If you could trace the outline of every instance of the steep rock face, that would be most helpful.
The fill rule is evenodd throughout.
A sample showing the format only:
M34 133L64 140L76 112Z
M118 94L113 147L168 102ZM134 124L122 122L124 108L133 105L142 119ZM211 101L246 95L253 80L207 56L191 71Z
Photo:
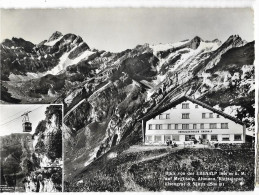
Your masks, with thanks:
M35 153L35 154L41 161L40 160L40 165L41 167L45 167L49 166L55 161L61 161L62 159L62 134L61 125L62 115L62 111L60 106L49 106L46 111L45 113L46 115L46 119L40 122L37 127L34 134L33 135L33 146Z
M7 136L0 137L1 149L1 181L2 185L21 187L20 189L28 191L36 190L35 180L35 176L40 174L44 175L44 179L48 180L44 188L54 191L61 191L61 187L62 171L61 166L63 166L62 157L62 132L61 128L62 118L62 111L61 106L49 106L46 111L46 119L41 121L36 128L35 133L32 135L28 133L14 134ZM31 181L31 187L26 186L26 181ZM50 168L55 166L56 170L52 169L46 172L46 168Z
M15 186L19 187L23 186L22 179L27 174L31 171L31 163L30 159L32 154L31 150L32 148L32 143L31 134L13 134L6 136L0 137L1 155L0 154L1 160L1 184L3 185L5 184L11 186L17 185Z

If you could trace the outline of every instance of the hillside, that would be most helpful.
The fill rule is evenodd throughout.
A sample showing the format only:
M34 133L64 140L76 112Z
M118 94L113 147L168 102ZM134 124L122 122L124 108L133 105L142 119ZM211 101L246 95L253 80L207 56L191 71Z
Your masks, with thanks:
M128 191L146 192L147 191L237 191L250 191L254 189L254 149L242 148L244 149L233 149L189 148L183 148L181 147L172 149L165 146L134 146L121 152L117 152L117 150L112 150L88 166L80 173L72 179L65 182L65 191L70 192L103 191L119 192ZM233 176L222 176L220 172L231 173L236 172L240 175ZM221 181L224 185L217 185L222 177L231 178L231 180ZM242 177L240 176L241 171L246 174ZM242 180L245 185L241 184ZM213 173L210 175L205 173Z

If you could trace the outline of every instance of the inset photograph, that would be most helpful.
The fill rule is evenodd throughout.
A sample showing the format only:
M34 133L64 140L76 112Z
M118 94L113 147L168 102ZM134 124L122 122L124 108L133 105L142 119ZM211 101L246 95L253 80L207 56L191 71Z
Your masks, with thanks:
M62 154L62 121L63 109L62 105L52 104L54 105L39 105L0 105L1 116L0 119L0 144L1 151L0 155L1 165L1 171L0 192L62 192L62 171L63 167Z

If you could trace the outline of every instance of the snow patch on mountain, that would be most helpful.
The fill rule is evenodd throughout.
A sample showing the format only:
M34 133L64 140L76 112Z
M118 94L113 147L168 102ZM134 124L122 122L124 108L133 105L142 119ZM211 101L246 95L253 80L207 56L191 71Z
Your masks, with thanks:
M207 42L201 41L199 47L197 49L201 51L201 50L210 51L214 51L220 47L221 45L221 43L219 42Z
M60 60L57 66L56 66L52 69L46 72L48 73L45 74L49 74L56 75L62 72L63 71L65 71L68 66L79 63L82 60L87 60L91 55L95 53L95 52L88 50L87 50L83 52L77 57L75 59L71 59L68 57L70 53L74 51L77 47L75 47L69 52L63 54L60 58Z
M158 44L155 45L155 44L149 46L153 49L154 54L156 55L157 52L162 51L163 51L174 48L181 46L188 42L190 40L185 40L185 41L173 43L161 44L162 43Z
M178 51L178 53L182 52L181 57L178 61L177 61L175 66L169 70L172 71L178 70L182 68L189 68L191 71L198 63L198 62L203 60L205 59L201 59L201 54L212 51L217 50L220 45L217 43L205 42L201 41L199 47L196 49L182 49Z
M60 36L60 37L54 40L44 43L44 45L49 46L53 46L64 37L62 36Z
M76 64L83 60L87 60L90 56L94 54L95 52L88 50L84 51L77 56L76 58L72 59L71 59L68 57L70 53L76 49L78 47L75 47L69 52L63 54L60 58L59 62L55 67L48 71L41 73L39 73L27 72L26 75L16 75L12 73L10 73L9 78L10 81L25 81L42 77L48 74L56 75L61 73L61 72L65 71L68 66ZM45 55L44 58L47 58L47 55ZM19 64L19 61L18 62Z

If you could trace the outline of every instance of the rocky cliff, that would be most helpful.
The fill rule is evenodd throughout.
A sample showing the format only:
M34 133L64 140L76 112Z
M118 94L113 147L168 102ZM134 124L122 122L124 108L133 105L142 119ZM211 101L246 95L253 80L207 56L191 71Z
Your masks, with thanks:
M35 177L40 174L49 176L50 180L45 188L52 186L52 191L61 191L62 165L63 167L62 156L62 132L61 128L62 112L61 106L49 106L45 112L46 118L40 122L37 126L34 134L24 133L16 134L0 137L1 145L1 185L16 186L18 191L36 191ZM30 187L28 187L27 183L30 183ZM56 170L53 169L55 166Z
M30 160L31 158L32 143L31 134L26 133L24 134L13 134L6 136L4 136L0 137L1 155L0 154L1 160L1 185L16 186L23 186L22 182L22 178L30 171L31 171L31 164L32 164Z

